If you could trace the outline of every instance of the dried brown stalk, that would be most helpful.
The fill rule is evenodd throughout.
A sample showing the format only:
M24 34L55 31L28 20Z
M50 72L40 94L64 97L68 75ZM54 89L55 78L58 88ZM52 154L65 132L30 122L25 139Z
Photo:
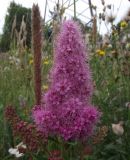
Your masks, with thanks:
M97 34L97 19L95 15L93 18L93 22L92 35L93 43L96 44Z
M41 22L41 18L39 9L38 5L35 5L34 3L32 10L32 44L34 45L32 45L34 57L34 82L35 98L36 102L35 102L38 106L41 102L41 57L42 41L42 35Z

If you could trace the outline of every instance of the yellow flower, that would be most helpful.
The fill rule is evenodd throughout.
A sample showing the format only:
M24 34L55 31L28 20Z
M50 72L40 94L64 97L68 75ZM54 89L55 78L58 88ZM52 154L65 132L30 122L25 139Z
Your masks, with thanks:
M49 63L49 59L48 61L47 59L43 61L43 64L48 65Z
M96 53L100 55L100 56L104 56L105 55L105 51L103 50L96 50Z
M33 62L33 59L30 59L29 62L30 65L33 64L34 60Z
M128 23L126 21L122 21L120 24L121 28L124 28L128 26Z
M43 85L42 88L44 90L48 90L48 85Z

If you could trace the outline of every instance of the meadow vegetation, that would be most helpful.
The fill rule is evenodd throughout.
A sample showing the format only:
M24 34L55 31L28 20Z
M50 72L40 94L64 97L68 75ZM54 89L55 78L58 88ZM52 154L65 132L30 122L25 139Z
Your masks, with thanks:
M32 113L32 109L35 105L39 105L39 101L36 101L36 89L35 91L36 76L35 67L37 62L34 55L37 50L29 48L25 43L19 43L27 39L17 39L17 44L15 40L10 45L10 49L6 52L1 52L0 55L0 124L1 128L0 133L0 160L12 160L16 159L27 160L43 160L41 159L50 160L79 160L130 160L130 112L130 15L129 11L125 18L120 21L118 25L113 25L114 19L113 17L109 17L109 22L111 25L111 29L109 34L103 37L97 32L97 27L96 25L97 17L93 17L93 25L88 29L80 22L80 26L87 50L86 52L88 59L85 59L87 65L89 60L92 76L92 82L94 89L91 103L95 106L97 106L98 111L101 113L101 117L95 128L94 133L85 143L79 140L64 139L62 136L50 136L47 139L42 132L37 131L37 128L33 121ZM60 29L59 20L61 17L58 20L53 18L51 23L42 26L43 31L42 40L42 49L40 61L41 63L41 81L40 88L43 96L48 90L51 85L50 78L50 71L55 62L55 49L56 36ZM19 150L18 158L16 153L8 152L12 147ZM104 22L104 10L99 19ZM34 4L33 9L38 6ZM36 45L35 40L32 45ZM24 143L17 146L17 145L22 142ZM29 137L29 141L27 141L27 137Z

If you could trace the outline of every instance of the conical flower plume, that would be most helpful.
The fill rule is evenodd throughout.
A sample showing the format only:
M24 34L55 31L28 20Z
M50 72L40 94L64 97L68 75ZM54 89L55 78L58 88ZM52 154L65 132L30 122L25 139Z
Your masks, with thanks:
M44 104L43 105L34 107L33 112L33 117L35 122L40 130L45 134L55 136L53 135L59 136L66 140L74 140L78 139L87 138L91 135L95 125L100 117L100 114L97 109L90 104L93 91L93 87L92 83L91 74L89 67L89 63L87 63L85 46L83 42L80 30L78 26L75 22L69 20L63 23L62 27L56 42L55 55L54 60L54 64L50 74L51 84L49 89L47 93L43 96Z

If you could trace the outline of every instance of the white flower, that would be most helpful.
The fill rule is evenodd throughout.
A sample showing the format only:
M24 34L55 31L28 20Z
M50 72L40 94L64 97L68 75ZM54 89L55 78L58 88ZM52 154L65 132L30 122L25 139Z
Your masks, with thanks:
M10 154L14 155L16 158L22 157L24 154L19 152L18 148L21 147L25 149L27 148L26 145L23 144L23 142L19 143L15 148L11 148L8 150Z
M123 135L124 131L124 129L122 125L123 124L119 122L118 124L112 124L112 130L114 134L115 132L115 134L120 136Z
M21 157L25 154L17 152L15 155L17 158Z
M10 152L8 153L15 155L17 153L18 149L12 148L11 147L8 151Z

